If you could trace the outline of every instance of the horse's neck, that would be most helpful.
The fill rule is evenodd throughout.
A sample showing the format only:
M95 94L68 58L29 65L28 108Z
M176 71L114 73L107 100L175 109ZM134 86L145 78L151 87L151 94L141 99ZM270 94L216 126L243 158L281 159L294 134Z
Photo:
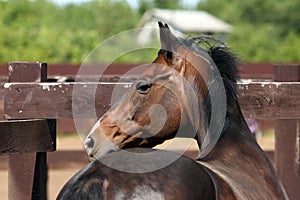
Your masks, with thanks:
M229 116L227 118L224 131L219 141L212 151L203 159L200 160L200 163L207 167L229 184L239 199L260 199L262 196L271 199L278 199L278 196L283 197L279 199L285 199L283 189L272 165L262 150L253 138L242 116ZM250 189L253 192L249 192Z

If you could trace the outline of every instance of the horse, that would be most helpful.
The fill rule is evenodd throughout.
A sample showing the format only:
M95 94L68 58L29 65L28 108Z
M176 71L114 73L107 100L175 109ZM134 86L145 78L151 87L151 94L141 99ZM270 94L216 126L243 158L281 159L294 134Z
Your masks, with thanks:
M132 158L131 155L122 150L118 153L114 152L106 155L101 158L90 163L69 180L60 192L57 199L61 200L72 199L95 199L99 200L142 199L150 200L154 199L159 200L167 199L172 200L179 199L184 200L213 199L217 199L216 191L213 182L205 168L201 166L193 160L184 156L177 158L177 154L173 152L161 150L151 156L146 157L142 156L138 159ZM157 150L149 148L130 148L128 151L141 154L151 154ZM148 168L157 168L159 163L163 163L172 158L177 160L167 166L151 172L143 173ZM129 173L123 170L117 170L107 165L122 165L122 168L127 170L134 169L134 173Z
M87 136L84 143L91 163L84 168L68 181L59 194L58 199L92 198L97 199L289 199L273 166L256 141L249 129L242 114L237 97L238 66L239 62L237 56L228 48L218 41L206 36L183 38L177 38L171 31L167 24L159 23L161 47L156 58L139 78L128 93L98 120ZM199 158L192 160L184 156L160 150L150 149L158 144L177 136L195 138L199 146Z

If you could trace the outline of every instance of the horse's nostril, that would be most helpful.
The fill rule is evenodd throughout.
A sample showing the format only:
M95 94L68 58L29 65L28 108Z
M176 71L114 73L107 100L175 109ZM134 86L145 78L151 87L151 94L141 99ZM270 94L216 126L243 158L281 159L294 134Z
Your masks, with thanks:
M93 148L94 146L94 140L90 137L89 136L86 140L85 145L87 148Z

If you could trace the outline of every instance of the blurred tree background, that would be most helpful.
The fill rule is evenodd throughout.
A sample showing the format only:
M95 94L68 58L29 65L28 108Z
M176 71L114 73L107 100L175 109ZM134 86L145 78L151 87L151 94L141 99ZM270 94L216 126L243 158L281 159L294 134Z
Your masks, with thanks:
M300 0L262 0L225 0L206 0L198 3L197 9L205 10L218 17L226 21L234 26L234 32L228 35L228 45L234 49L240 54L245 61L250 62L300 62L300 11Z
M233 25L234 29L227 37L227 45L232 48L247 62L295 62L300 61L300 0L263 0L199 0L194 8L186 7L182 0L138 0L139 4L138 8L133 8L124 0L96 0L79 4L58 5L49 0L0 0L0 63L6 63L14 60L45 61L53 63L81 63L91 50L104 40L117 33L134 28L145 11L153 7L171 9L195 9L207 11ZM119 62L142 62L151 61L140 53L130 56L125 59L119 59Z

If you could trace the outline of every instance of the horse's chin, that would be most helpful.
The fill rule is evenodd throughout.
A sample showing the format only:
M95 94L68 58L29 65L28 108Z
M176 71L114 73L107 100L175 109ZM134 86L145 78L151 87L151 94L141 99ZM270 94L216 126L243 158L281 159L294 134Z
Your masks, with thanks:
M92 156L89 156L89 154L87 160L88 158L88 162L92 162L96 160L98 160Z
M150 143L144 138L136 138L136 139L124 145L121 144L120 146L115 145L111 142L102 142L102 144L100 145L94 146L94 148L88 148L86 145L86 151L88 158L89 162L94 162L92 161L98 160L111 153L116 152L122 149L126 150L134 147L149 148L156 146L156 143Z
M148 136L153 136L147 132L143 131L137 131L135 134L131 135L125 135L121 141L116 139L119 139L117 138L111 137L107 137L102 130L103 129L96 129L87 136L84 142L85 149L88 156L88 161L93 161L97 159L100 159L110 153L118 151L121 149L126 149L134 147L138 147L151 148L164 141L159 138L151 137Z
M106 151L102 151L96 152L93 154L91 154L87 153L89 163L90 162L94 162L92 161L98 160L105 156L109 154L117 151L121 149L118 148L114 148L110 149L106 149Z
M88 160L91 161L93 161L97 159L101 159L104 156L108 154L119 150L120 148L116 145L110 141L105 137L95 138L92 136L88 136L85 141L84 143L85 145L85 149L88 156Z

